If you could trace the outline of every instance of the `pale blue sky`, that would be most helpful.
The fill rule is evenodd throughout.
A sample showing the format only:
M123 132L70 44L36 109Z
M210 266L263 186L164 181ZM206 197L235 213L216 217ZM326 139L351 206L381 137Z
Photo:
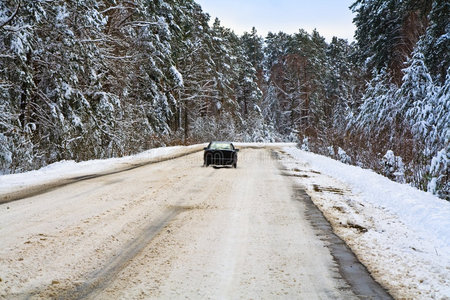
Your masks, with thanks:
M299 28L304 29L310 33L315 27L329 42L332 36L335 36L353 41L355 27L352 23L353 15L348 7L356 0L194 0L202 6L203 11L208 13L213 21L217 17L221 20L221 24L226 27L233 29L237 34L241 34L246 31L249 32L254 25L260 35L265 37L269 31L276 33L280 31L291 34L297 32Z

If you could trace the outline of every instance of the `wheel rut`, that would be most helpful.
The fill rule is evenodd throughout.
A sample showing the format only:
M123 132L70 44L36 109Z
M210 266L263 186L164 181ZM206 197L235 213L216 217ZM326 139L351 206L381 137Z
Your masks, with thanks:
M144 228L139 236L131 241L122 248L122 251L113 257L105 264L103 268L98 269L85 277L84 282L68 289L57 290L53 290L51 294L53 294L55 299L84 299L88 298L93 299L98 294L108 287L108 286L122 270L128 266L130 262L151 244L152 240L159 234L164 231L164 228L168 226L179 214L188 209L182 206L174 206L169 208L156 220ZM36 291L24 298L31 299L42 294L44 295L48 294L47 291Z

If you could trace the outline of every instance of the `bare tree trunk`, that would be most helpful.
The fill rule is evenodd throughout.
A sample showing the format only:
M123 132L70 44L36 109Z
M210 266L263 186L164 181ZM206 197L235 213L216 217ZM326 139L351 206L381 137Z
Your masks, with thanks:
M184 144L185 142L186 144L189 133L188 130L189 126L188 121L188 111L185 103L184 105Z

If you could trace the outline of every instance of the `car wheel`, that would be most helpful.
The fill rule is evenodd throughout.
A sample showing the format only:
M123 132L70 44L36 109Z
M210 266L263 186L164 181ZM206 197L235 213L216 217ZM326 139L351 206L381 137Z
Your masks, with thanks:
M237 168L237 163L233 163L233 168Z

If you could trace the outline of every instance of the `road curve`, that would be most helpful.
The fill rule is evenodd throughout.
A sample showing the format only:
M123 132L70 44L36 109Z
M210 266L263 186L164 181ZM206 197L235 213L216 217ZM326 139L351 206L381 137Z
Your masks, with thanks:
M343 247L336 250L333 233L316 222L320 214L310 213L314 209L306 195L294 187L289 177L284 176L270 149L245 149L240 152L238 168L203 168L200 153L75 183L39 195L0 206L0 298L112 299L187 298L245 298L333 299L390 298L356 262L338 258ZM356 277L365 279L357 281L350 279L353 268L357 269Z

